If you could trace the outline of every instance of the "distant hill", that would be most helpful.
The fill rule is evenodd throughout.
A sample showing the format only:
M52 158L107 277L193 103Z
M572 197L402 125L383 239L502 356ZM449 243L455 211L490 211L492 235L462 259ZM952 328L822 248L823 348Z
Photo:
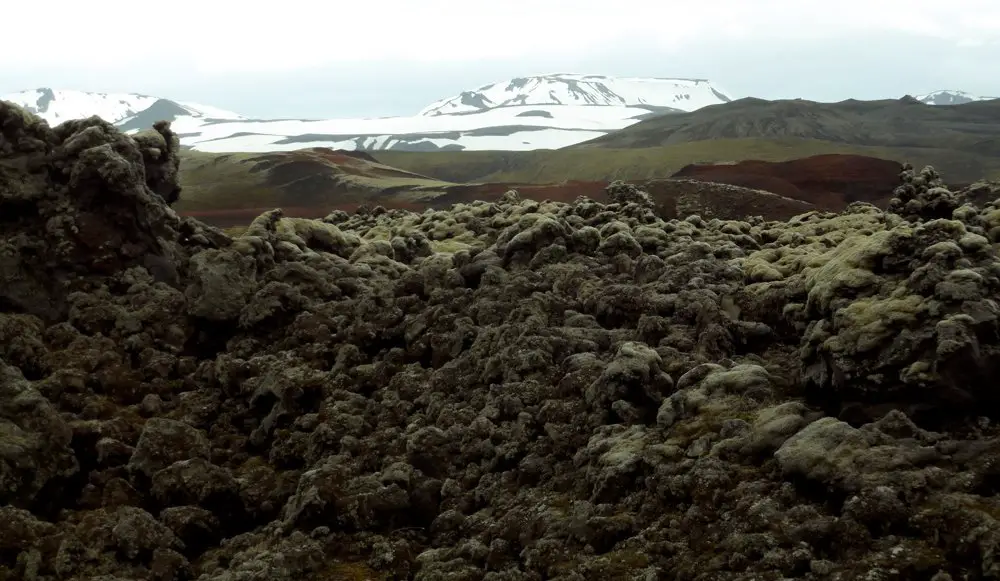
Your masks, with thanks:
M0 96L34 112L54 126L68 119L97 115L127 132L148 128L158 119L171 120L184 148L214 152L276 152L315 147L349 150L384 151L522 150L555 149L608 133L652 116L695 110L700 107L730 100L725 92L705 79L642 78L556 73L514 78L496 82L437 101L412 116L313 119L291 118L251 118L208 106L131 93L101 93L43 88Z
M173 207L182 214L211 216L215 212L238 209L259 211L276 207L291 208L322 208L324 213L334 208L353 207L389 192L393 192L400 203L443 194L452 184L381 164L364 152L333 150L326 148L313 148L287 152L216 154L188 150L181 153L181 198Z
M337 209L352 212L365 205L417 211L477 200L496 201L511 187L527 199L569 202L582 195L606 203L605 181L563 181L556 183L493 182L489 183L459 184L436 180L380 164L367 153L314 148L290 152L225 154L188 151L182 153L181 179L184 190L174 208L177 212L235 232L240 231L261 212L280 206L285 215L320 218ZM814 209L837 209L815 196L788 197L757 189L686 179L635 180L652 194L659 214L667 218L697 213L704 217L739 218L749 215L763 215L779 221Z
M538 151L377 152L372 154L385 164L450 182L523 182L546 183L568 180L607 180L621 179L644 180L670 177L688 164L756 160L779 162L821 154L852 154L910 163L916 166L934 165L949 183L968 183L983 178L1000 179L1000 157L955 150L948 147L899 147L871 146L804 138L751 138L747 137L684 142L655 147L621 148L593 147Z
M750 98L705 107L696 111L648 119L604 136L571 146L566 149L609 148L642 148L721 139L807 139L854 146L900 148L922 148L945 149L975 155L1000 157L1000 100L984 100L955 105L926 105L911 96L896 100L863 101L851 100L834 103L821 103L805 100L782 100L772 101Z

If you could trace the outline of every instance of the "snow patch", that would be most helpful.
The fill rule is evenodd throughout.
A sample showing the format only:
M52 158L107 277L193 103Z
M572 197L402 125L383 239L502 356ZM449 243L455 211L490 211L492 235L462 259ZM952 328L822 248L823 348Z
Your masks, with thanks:
M722 90L703 79L642 78L556 73L515 79L498 82L433 103L418 113L423 116L452 115L515 105L544 105L640 106L645 105L668 107L689 112L705 106L731 100Z
M927 94L915 96L915 99L921 102L932 105L954 105L978 101L983 101L996 99L1000 97L978 96L964 91L956 90L939 90Z

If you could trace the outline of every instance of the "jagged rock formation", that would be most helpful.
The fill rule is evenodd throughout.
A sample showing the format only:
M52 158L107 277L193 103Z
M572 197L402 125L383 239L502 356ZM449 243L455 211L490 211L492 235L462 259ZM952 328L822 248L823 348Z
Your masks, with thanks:
M991 579L1000 576L1000 434L995 383L1000 345L996 299L1000 282L1000 203L956 206L943 218L942 193L904 185L891 212L856 203L843 213L807 213L783 222L686 216L665 221L633 188L612 192L615 202L538 203L509 192L497 200L417 213L373 207L311 221L265 212L237 239L175 215L150 187L138 143L93 120L48 128L1 105L0 239L4 284L0 332L0 579L200 580L226 581L326 579L509 580Z
M16 311L29 313L51 322L64 318L69 310L67 299L74 291L87 292L104 277L135 265L144 265L161 280L177 282L176 270L187 250L180 245L180 239L193 236L204 228L194 220L181 220L163 203L176 201L180 192L177 177L179 163L177 137L164 122L132 138L122 134L110 124L97 117L66 122L53 129L38 118L13 105L0 102L0 127L2 131L0 175L0 220L3 230L3 259L0 263L0 305ZM225 239L217 232L216 241Z

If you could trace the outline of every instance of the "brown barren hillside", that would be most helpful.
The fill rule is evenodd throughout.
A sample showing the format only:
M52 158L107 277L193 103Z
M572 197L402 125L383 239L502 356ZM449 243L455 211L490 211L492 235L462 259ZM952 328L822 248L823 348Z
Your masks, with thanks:
M666 219L694 214L698 214L705 218L716 217L728 219L737 219L748 216L759 215L778 220L816 209L829 209L811 203L755 189L726 184L684 179L656 179L630 182L649 192L659 210L658 214ZM611 203L605 189L608 183L575 181L558 184L474 184L453 186L448 193L432 201L429 207L444 208L456 203L465 203L478 200L497 201L508 189L516 189L522 198L538 201L571 202L582 196L600 203Z
M181 175L186 187L176 208L183 215L194 217L220 227L243 226L260 213L279 206L287 216L319 218L335 210L352 212L365 203L390 209L422 210L481 200L496 201L509 189L515 189L526 199L570 202L581 195L600 202L608 201L604 192L607 180L573 180L556 183L495 182L458 184L437 180L379 163L368 154L316 148L298 151L261 154L191 154L182 162ZM893 161L858 155L820 155L785 162L749 161L727 164L694 164L684 167L670 179L635 179L627 181L651 191L665 217L693 213L734 218L759 214L770 219L782 219L813 209L840 211L853 201L867 201L884 208L899 179L901 164Z
M228 153L222 154L186 151L181 155L181 180L184 193L175 207L181 213L198 213L252 208L295 207L312 208L365 202L373 195L390 192L401 200L410 192L416 197L440 194L450 183L382 164L366 153L318 148L309 148L287 152L249 153Z
M834 103L823 103L800 99L768 100L748 98L702 108L692 112L657 116L594 139L571 146L567 149L606 148L643 148L690 142L746 138L765 139L798 138L853 145L898 148L941 148L994 157L1000 154L1000 99L956 105L926 105L909 96L899 99L866 101L850 100Z
M757 215L773 220L783 220L811 210L832 210L836 204L820 205L764 191L727 184L685 179L659 179L633 182L651 194L661 217L667 219L695 214L708 218L737 219ZM484 201L493 202L500 200L504 193L512 189L517 190L521 198L538 201L571 202L580 197L586 197L601 203L609 203L605 190L606 182L568 182L560 184L523 184L501 183L452 185L436 197L417 202L398 198L390 194L373 197L365 202L346 202L304 206L281 206L283 215L291 217L320 218L336 210L352 213L363 205L417 211L428 209L444 209L456 204ZM224 228L247 225L254 218L274 207L249 207L245 208L181 211L180 215L193 217L213 226Z
M781 162L772 162L757 160L746 160L735 163L693 164L686 166L672 176L711 182L723 183L764 190L839 211L851 202L862 201L885 207L892 195L893 189L899 185L902 164L895 161L856 155L829 154L813 156Z

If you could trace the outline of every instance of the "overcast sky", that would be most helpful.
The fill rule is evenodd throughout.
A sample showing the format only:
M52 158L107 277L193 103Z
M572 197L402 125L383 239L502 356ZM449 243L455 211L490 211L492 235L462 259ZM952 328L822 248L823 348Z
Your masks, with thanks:
M383 0L366 2L294 0L263 3L223 0L174 0L150 9L135 0L50 0L43 4L19 2L4 7L4 21L24 24L4 28L5 51L0 51L0 94L41 87L140 93L208 104L258 117L335 117L408 115L436 100L496 81L552 71L625 76L705 78L733 97L805 98L823 101L893 97L942 89L959 89L982 95L1000 96L1000 0L504 0L489 3L472 0Z

